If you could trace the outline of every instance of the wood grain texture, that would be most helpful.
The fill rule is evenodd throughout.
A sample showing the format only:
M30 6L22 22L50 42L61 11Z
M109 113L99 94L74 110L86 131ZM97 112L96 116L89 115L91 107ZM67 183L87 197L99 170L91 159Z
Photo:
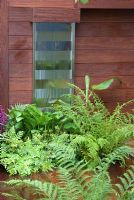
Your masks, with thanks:
M117 37L130 36L134 36L134 23L128 22L121 22L117 23L113 22L106 22L102 23L94 22L82 22L84 23L77 24L76 27L76 37L82 37L80 36L89 37ZM98 20L99 22L99 19Z
M97 63L99 64L94 63L80 64L76 64L75 69L75 75L76 77L81 76L85 76L85 74L89 74L92 78L92 76L98 77L109 76L126 76L126 75L130 77L134 75L134 63L126 62L128 63Z
M9 35L14 36L20 35L25 36L25 35L28 36L32 36L32 23L28 22L9 22Z
M73 8L74 6L74 0L66 0L68 1L64 0L8 0L9 2L9 6L14 7L52 7L57 8L55 7L64 8Z
M75 83L84 90L84 77L86 73L92 77L92 82L96 84L113 77L117 77L121 80L116 82L106 91L101 91L97 92L103 100L105 102L107 102L108 106L112 108L113 103L115 104L118 102L124 102L134 98L134 49L134 12L132 11L128 12L128 10L82 10L81 17L81 23L76 25L76 50Z
M36 22L80 22L80 9L73 9L61 8L63 9L59 8L33 8L33 21Z
M120 102L126 102L130 100L134 99L134 90L132 89L125 89L127 90L121 89L113 89L113 90L97 91L97 93L104 102L117 102L115 103Z
M76 49L98 49L102 50L103 49L124 50L124 49L126 50L130 50L134 49L134 37L77 37L76 40Z
M134 0L108 0L110 1L106 0L90 0L88 4L84 5L80 3L79 6L81 8L103 8L107 9L109 8L113 9L117 8L115 9L119 8L124 9L128 8L129 9L133 9L134 7Z
M23 79L27 78L31 79L33 75L33 65L32 63L30 64L10 64L9 73L9 77L12 78L25 78Z
M22 64L26 63L27 64L31 64L32 62L32 51L30 50L10 50L9 53L9 63L12 64Z
M32 23L33 19L33 9L31 8L27 8L13 7L9 7L9 18L8 16L9 21L27 21L27 22L31 21Z
M9 105L13 105L18 103L23 104L27 104L32 103L32 91L24 91L26 90L22 91L23 90L19 91L10 91L9 94Z
M9 92L8 86L9 82L8 75L8 9L7 0L0 0L0 105L2 105L6 110L8 107L8 90Z
M33 46L32 48L33 44L33 41L32 36L9 36L9 49L17 50L18 48L18 50L22 49L27 50L32 50Z
M28 91L32 91L32 77L27 77L29 78L24 77L20 78L14 77L16 78L11 78L9 79L10 83L9 88L10 92L15 91L25 91L23 90Z
M76 63L104 63L125 62L134 62L134 50L129 50L125 51L121 50L112 50L106 49L108 50L102 49L104 50L94 49L90 50L84 49L81 50L77 49L76 52Z

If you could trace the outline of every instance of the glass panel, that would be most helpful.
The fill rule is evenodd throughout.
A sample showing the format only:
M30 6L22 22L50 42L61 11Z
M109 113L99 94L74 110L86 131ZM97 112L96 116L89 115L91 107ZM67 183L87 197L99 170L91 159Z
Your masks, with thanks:
M73 75L74 53L74 24L66 23L34 23L34 100L39 107L44 107L46 103L51 102L59 97L64 94L71 93L71 89L68 87L67 82L73 82Z

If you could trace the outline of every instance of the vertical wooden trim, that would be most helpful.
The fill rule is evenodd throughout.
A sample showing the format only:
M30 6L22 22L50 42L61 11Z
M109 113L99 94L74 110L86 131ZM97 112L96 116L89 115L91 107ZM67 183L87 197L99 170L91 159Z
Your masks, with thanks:
M8 108L8 104L9 98L8 99L9 91L9 81L8 64L8 5L7 0L0 0L0 104L6 109Z

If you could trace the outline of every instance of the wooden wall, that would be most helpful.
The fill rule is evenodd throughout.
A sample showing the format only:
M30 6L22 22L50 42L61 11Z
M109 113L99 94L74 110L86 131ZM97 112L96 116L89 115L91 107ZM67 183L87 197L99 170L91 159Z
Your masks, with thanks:
M31 103L32 101L32 62L33 64L32 53L33 46L32 37L32 9L30 8L14 8L10 7L9 10L9 105L12 105L16 103Z
M92 79L92 83L98 83L112 77L118 77L121 81L116 81L110 89L99 93L102 98L111 108L118 102L122 102L127 101L134 98L134 10L86 10L82 10L81 15L81 23L76 25L76 55L75 78L75 83L84 89L84 75L87 74L91 75Z
M6 108L8 107L8 87L9 83L8 74L8 8L7 1L5 0L0 0L0 105L3 105L5 109Z
M81 9L81 22L76 24L76 48L75 71L75 83L79 86L84 89L84 77L86 73L92 76L92 83L98 83L112 77L118 77L121 81L116 81L110 89L99 93L103 100L107 103L110 108L112 108L116 102L123 102L128 100L134 98L134 10L120 9L112 9L108 10L100 9ZM8 23L4 22L4 26L1 19L1 24L4 29L0 33L1 38L6 38L1 42L2 50L4 57L0 59L1 63L0 74L0 104L7 106L9 100L9 106L18 103L32 103L32 93L33 85L32 87L33 49L33 43L32 22L47 21L51 21L80 22L80 11L74 4L73 0L66 1L64 0L58 0L55 7L55 0L39 0L41 1L33 0L7 0L9 5L8 10L10 12L3 12L3 18L4 20L8 19ZM68 18L65 17L64 13L69 13ZM8 77L8 66L9 68L9 80ZM5 88L4 93L2 90L3 86ZM7 10L7 4L4 3L3 5L5 5ZM5 0L1 0L0 2L6 2ZM8 90L8 84L9 86L9 93Z
M74 1L72 0L67 1L63 0L58 0L55 4L55 0L50 0L46 1L42 0L39 1L35 0L26 0L21 1L17 0L9 0L9 14L8 18L9 24L9 106L18 103L32 103L32 93L33 85L32 87L33 79L32 81L33 67L33 22L54 22L52 21L61 22L80 22L80 10L74 7Z

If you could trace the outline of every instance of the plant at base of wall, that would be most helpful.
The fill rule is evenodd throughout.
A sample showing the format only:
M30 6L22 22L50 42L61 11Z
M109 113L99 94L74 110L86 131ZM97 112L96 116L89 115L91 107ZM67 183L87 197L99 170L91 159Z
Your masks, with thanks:
M43 112L37 109L34 105L16 106L9 111L9 120L5 131L2 136L1 149L1 164L6 167L6 168L10 174L14 174L18 173L21 175L31 174L36 171L46 171L52 168L59 166L59 160L56 159L60 155L62 160L64 156L68 161L70 158L76 161L84 160L85 162L91 170L97 168L104 160L108 158L109 162L108 166L104 166L107 168L118 160L121 164L125 164L125 160L130 156L134 156L134 152L133 148L129 148L127 145L128 140L134 138L134 124L133 126L134 119L133 115L126 113L122 113L122 108L128 104L118 105L112 114L110 113L100 99L94 92L94 90L98 90L107 89L113 81L113 78L97 85L90 85L90 79L87 75L85 78L86 91L81 90L80 88L72 84L68 84L75 90L75 94L65 96L71 103L64 102L63 100L58 100L52 107L52 112ZM27 163L26 170L23 171L24 165L24 161ZM128 102L132 103L133 101Z
M0 151L0 164L2 164L10 174L10 175L19 174L22 176L26 176L39 171L48 171L52 169L53 165L51 161L51 156L50 152L46 150L46 146L47 144L43 140L43 136L41 136L39 132L36 130L32 136L32 138L28 138L24 140L23 139L24 132L20 131L16 134L15 128L13 126L10 130L3 134L3 137L1 137L1 142L2 140Z
M122 105L118 105L115 109L113 113L109 113L107 109L98 96L93 92L96 90L106 89L110 86L113 81L113 79L104 82L97 85L90 86L90 78L86 76L85 82L86 84L86 91L81 90L80 88L72 84L68 84L75 90L75 95L67 95L66 98L69 98L72 103L70 104L66 103L60 100L55 107L56 109L64 114L64 119L70 119L71 123L66 125L68 125L68 131L70 128L70 142L71 146L75 149L78 159L83 159L90 164L91 168L96 167L100 163L102 158L104 158L118 148L126 146L128 140L134 138L134 116L128 113L123 113L122 108L126 105L134 102L133 100L127 103ZM76 128L74 133L71 129L71 126Z
M24 132L23 139L28 138L26 137L31 137L33 133L33 130L37 130L42 132L45 131L48 133L55 129L55 127L59 121L62 116L63 116L62 113L58 112L52 113L54 112L43 112L36 107L35 105L31 105L27 104L28 105L16 105L9 110L9 113L8 118L9 118L8 122L6 126L6 130L4 131L8 131L10 128L14 127L14 128L17 134L18 131L22 131Z

